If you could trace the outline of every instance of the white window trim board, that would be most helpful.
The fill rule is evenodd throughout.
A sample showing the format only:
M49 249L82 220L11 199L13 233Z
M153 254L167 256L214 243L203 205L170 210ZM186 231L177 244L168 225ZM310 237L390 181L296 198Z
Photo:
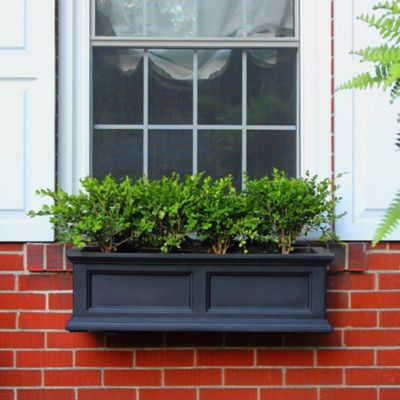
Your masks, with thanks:
M90 0L60 0L60 81L59 92L60 98L59 139L59 182L64 189L70 192L76 192L79 186L79 179L88 175L90 170L90 78L89 74L90 28ZM330 0L300 0L300 19L305 22L300 24L300 112L299 119L301 136L300 143L301 174L308 170L322 178L331 176L330 153L330 102L331 98L330 85L331 74L330 67L330 48L331 42L330 21Z

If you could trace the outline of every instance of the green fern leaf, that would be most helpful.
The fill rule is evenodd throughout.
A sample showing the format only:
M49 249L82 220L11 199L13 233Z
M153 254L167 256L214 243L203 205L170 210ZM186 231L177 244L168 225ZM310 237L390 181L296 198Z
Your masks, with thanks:
M376 230L372 244L374 246L386 236L390 234L400 223L400 189L396 195L392 203L386 212L383 220Z

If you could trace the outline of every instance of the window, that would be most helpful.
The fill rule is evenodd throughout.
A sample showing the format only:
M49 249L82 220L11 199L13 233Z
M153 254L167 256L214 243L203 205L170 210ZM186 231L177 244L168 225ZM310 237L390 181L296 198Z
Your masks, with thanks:
M118 179L128 174L134 178L145 174L155 179L175 171L185 175L202 171L216 177L232 174L237 187L242 186L245 172L254 178L270 173L273 167L285 170L291 176L299 173L298 97L299 67L299 6L297 0L93 0L92 5L92 111L91 166L93 175L100 178L110 172Z

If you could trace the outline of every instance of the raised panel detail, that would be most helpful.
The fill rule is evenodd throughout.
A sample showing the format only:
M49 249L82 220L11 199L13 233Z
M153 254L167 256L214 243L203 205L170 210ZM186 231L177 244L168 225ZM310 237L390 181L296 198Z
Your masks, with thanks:
M260 308L262 311L281 309L281 310L298 309L308 310L310 306L309 303L309 275L300 275L296 276L267 274L239 274L235 275L218 274L209 276L209 285L210 301L209 308L212 312L215 309L228 309L245 311L247 309L253 312ZM284 292L285 296L280 295Z
M147 308L156 308L161 309L180 308L189 309L191 306L191 280L189 274L175 274L171 275L152 273L111 274L93 273L91 276L91 285L92 289L90 297L90 308L125 308L129 307L131 311L139 312ZM110 293L109 287L118 287L118 291Z
M23 89L7 90L2 90L0 86L0 119L1 123L0 146L0 210L14 210L23 209L24 205L24 134L26 114L25 111L25 92Z
M22 48L25 46L26 24L25 20L26 6L26 0L0 0L0 48ZM32 2L32 6L35 6L35 2Z

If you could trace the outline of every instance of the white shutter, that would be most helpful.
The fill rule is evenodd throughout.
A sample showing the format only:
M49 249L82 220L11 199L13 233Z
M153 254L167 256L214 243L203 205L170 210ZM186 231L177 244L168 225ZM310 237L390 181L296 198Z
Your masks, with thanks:
M337 223L338 235L345 240L371 240L374 232L400 185L399 173L400 169L400 154L394 145L399 126L396 121L400 103L389 105L389 94L376 89L363 91L340 91L335 94L335 171L347 173L339 182L342 187L339 194L343 197L340 207L340 211L347 211L347 215ZM334 21L335 38L334 36L335 80L336 87L369 67L365 64L360 64L358 57L350 55L350 51L379 44L380 40L376 31L357 19L358 15L370 13L377 0L335 0ZM387 238L393 240L400 240L400 229Z
M0 0L0 241L47 241L53 239L53 232L46 218L32 219L25 214L31 209L39 210L44 200L35 195L35 190L42 188L54 188L55 174L55 21L54 0Z

